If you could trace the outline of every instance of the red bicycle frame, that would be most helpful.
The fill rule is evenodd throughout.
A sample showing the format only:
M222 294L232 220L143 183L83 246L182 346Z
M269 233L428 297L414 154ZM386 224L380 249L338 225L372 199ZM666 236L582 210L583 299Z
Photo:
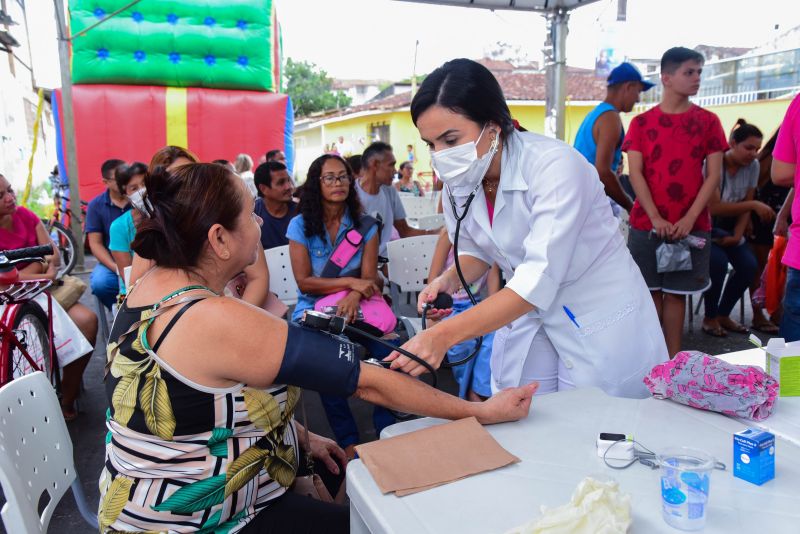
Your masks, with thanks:
M0 305L5 304L0 319L0 387L13 380L11 365L5 365L10 360L13 349L17 348L35 371L42 371L23 345L18 339L13 329L14 322L24 303L30 301L50 286L53 282L47 279L18 281L4 288L0 293ZM55 351L53 330L52 298L49 293L45 293L48 305L46 312L48 325L49 352L47 356L50 361L50 372L55 374ZM47 378L52 380L52 375Z

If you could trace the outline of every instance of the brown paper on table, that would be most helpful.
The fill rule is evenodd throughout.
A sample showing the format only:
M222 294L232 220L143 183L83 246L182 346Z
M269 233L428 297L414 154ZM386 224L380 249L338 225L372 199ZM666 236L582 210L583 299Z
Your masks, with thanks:
M472 417L357 446L356 450L383 493L394 492L399 496L415 493L476 474L519 462L518 458L501 447L476 419Z

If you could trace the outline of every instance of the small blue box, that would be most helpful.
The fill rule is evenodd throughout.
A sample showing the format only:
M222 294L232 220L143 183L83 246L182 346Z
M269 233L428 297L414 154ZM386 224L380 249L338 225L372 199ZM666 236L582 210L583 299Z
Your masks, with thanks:
M775 436L771 433L756 429L749 428L733 435L733 452L734 476L760 486L775 477Z

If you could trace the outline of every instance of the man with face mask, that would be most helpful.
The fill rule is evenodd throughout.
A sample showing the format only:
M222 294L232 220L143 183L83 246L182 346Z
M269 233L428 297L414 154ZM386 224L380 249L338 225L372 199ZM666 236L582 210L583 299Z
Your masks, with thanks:
M612 70L607 80L608 85L606 98L586 116L580 126L575 139L574 146L588 161L594 165L605 188L606 195L617 205L629 213L634 203L624 192L616 175L622 159L621 145L624 138L624 130L620 116L621 112L629 113L639 100L640 93L650 89L655 85L643 79L636 67L629 63L623 63Z
M361 159L363 178L356 182L356 189L365 213L372 216L380 215L382 226L380 237L379 255L386 257L387 244L391 237L393 226L402 238L421 235L438 235L438 230L427 231L411 228L406 221L406 213L396 189L392 185L396 162L391 145L378 141L369 145L362 155Z

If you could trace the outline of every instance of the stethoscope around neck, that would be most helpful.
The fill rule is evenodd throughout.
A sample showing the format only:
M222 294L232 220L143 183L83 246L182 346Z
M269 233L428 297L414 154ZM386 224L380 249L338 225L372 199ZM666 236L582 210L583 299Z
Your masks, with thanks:
M443 184L456 222L453 244L454 263L459 280L472 305L476 306L478 302L464 276L460 264L458 250L458 243L461 226L478 191L482 184L484 176L481 176L467 197L462 207L463 211L459 214L455 199L448 185ZM433 308L444 309L452 307L453 301L452 296L440 292L434 301L424 304L421 318L423 331L427 328L426 318L428 310ZM475 337L475 347L471 353L463 359L452 362L444 360L440 366L450 368L465 364L477 356L483 343L483 336ZM493 140L489 151L494 150L493 159L499 150L500 143L498 134Z

